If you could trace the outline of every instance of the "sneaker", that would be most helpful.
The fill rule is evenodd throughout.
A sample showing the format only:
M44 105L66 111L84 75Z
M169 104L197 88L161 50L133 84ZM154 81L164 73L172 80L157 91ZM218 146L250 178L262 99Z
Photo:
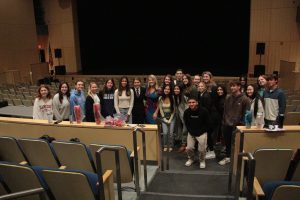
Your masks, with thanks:
M224 159L218 162L220 165L224 165L228 163L230 163L230 158L229 157L225 157Z
M201 161L200 164L200 168L202 169L206 168L206 164L205 161Z
M206 154L205 159L214 159L216 156L214 151L208 151Z
M194 160L190 159L188 159L188 160L185 164L185 166L189 167L190 166L194 163Z

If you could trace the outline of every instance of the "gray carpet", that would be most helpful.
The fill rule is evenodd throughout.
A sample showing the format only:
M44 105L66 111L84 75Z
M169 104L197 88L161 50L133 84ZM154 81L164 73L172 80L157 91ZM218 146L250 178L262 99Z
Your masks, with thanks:
M165 194L161 194L153 193L147 192L149 193L145 193L141 194L140 199L145 200L231 200L235 198L232 196L218 196L200 195L183 195Z
M199 195L227 195L228 193L227 191L228 175L211 173L207 174L205 173L201 174L191 173L171 173L158 172L152 181L147 191L162 193L180 194Z

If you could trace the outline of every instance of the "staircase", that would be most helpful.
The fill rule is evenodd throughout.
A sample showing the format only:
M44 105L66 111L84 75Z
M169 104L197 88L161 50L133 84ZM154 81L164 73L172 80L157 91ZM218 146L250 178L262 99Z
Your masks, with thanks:
M160 171L156 173L148 187L147 191L141 193L140 200L192 200L196 199L203 200L221 200L234 199L233 195L228 193L228 170L229 166L219 166L215 159L209 160L206 161L206 169L199 169L199 162L195 162L192 166L188 167L184 166L186 159L186 154L181 154L173 151L170 155L170 170Z

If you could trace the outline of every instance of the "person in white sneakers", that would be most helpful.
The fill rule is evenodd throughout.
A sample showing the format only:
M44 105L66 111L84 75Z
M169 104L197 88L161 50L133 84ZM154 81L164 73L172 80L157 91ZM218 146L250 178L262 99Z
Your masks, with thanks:
M198 148L199 154L200 168L203 168L202 169L206 167L205 158L207 142L207 131L209 127L209 114L206 108L200 107L198 105L198 101L196 97L189 97L188 102L189 108L185 110L184 115L184 121L186 125L186 127L188 131L187 144L186 150L188 157L188 161L184 164L187 166L191 166L194 162L194 153L196 139L198 142Z

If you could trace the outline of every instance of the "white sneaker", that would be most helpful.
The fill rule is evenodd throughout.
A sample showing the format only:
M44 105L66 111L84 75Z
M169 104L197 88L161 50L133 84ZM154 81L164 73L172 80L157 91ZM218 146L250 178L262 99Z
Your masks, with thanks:
M205 161L201 161L200 164L200 168L202 169L206 168L206 164Z
M218 162L220 165L224 165L228 163L230 163L230 158L229 157L225 157L224 159Z
M190 159L188 159L188 160L185 164L185 166L189 167L190 166L194 163L194 160Z
M214 159L216 156L214 151L208 151L206 154L205 159Z

